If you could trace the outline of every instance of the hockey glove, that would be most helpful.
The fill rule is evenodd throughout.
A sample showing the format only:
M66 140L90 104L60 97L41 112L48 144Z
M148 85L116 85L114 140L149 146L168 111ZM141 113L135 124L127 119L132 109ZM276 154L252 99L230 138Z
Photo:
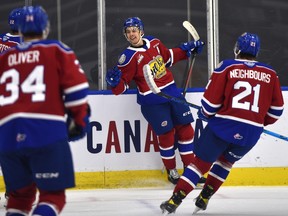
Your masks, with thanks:
M192 52L199 54L202 52L203 47L205 43L199 40L195 41L192 41L184 43L181 44L180 47L183 51L186 51L186 55L189 57L190 57Z
M106 74L106 80L107 84L111 86L112 87L116 87L119 83L121 79L122 72L119 70L117 66L116 65L113 69L109 69Z
M91 112L89 104L87 104L87 113L83 119L84 125L81 125L75 121L70 111L67 112L68 116L67 120L68 134L68 141L76 141L83 138L86 134L88 131L89 122L89 118L91 114Z
M205 113L202 108L200 108L197 113L199 119L201 119L203 121L208 122L209 118L209 116L205 114Z

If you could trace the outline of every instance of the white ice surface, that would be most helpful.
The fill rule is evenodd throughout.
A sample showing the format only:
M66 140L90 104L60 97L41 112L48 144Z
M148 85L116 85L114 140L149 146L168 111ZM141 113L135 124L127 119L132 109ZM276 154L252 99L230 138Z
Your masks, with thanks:
M61 215L64 216L137 216L148 216L161 215L161 211L159 205L164 201L170 198L172 194L173 187L170 188L158 189L110 189L88 190L67 190L67 204ZM288 187L226 187L221 188L211 199L206 211L199 212L195 215L224 216L288 216ZM171 214L171 216L183 215L184 216L191 216L195 206L193 200L200 192L200 190L193 190L186 198L178 208L175 214Z

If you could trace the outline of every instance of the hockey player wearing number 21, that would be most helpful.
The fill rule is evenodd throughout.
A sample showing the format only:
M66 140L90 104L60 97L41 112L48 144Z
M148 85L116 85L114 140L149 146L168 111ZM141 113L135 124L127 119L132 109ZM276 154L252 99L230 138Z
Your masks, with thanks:
M141 111L143 115L158 136L160 148L160 154L168 175L168 180L175 185L180 177L177 171L176 166L174 143L174 137L177 136L178 140L178 147L183 164L186 166L191 163L193 156L193 149L192 142L194 135L194 130L191 124L194 120L190 108L184 105L170 101L152 93L145 80L143 73L143 66L148 63L154 74L156 83L161 90L166 93L179 98L185 99L176 85L172 73L169 69L171 66L181 60L187 59L191 54L191 52L195 52L200 53L204 44L201 40L184 43L179 47L169 49L157 38L150 36L144 36L144 26L142 21L137 17L131 17L124 22L123 33L127 40L130 44L119 57L118 65L106 73L106 80L108 85L112 87L112 92L116 95L124 93L129 87L130 82L134 80L137 86L137 101L141 107Z
M282 114L284 105L282 93L279 80L275 71L269 66L256 60L260 47L260 42L259 37L255 34L249 33L245 33L238 37L234 50L235 59L222 61L214 71L207 85L201 101L202 105L198 112L198 117L208 123L195 143L194 148L195 157L193 161L185 170L174 189L172 197L159 206L164 214L169 214L175 211L185 197L194 189L196 184L203 173L209 172L203 188L199 195L195 200L196 209L194 213L207 208L208 202L212 196L226 180L234 163L242 158L253 148L259 139L264 126L272 124L276 122Z
M25 216L30 215L53 216L59 215L66 203L65 189L75 187L74 170L71 151L68 141L75 141L85 136L88 124L90 112L87 98L89 87L86 77L73 51L58 40L46 40L49 32L49 19L44 9L39 6L23 7L19 22L19 30L24 42L4 52L0 57L0 160L5 184L9 197L6 209L6 216ZM38 193L37 205L32 209L32 205ZM66 121L66 112L68 116Z

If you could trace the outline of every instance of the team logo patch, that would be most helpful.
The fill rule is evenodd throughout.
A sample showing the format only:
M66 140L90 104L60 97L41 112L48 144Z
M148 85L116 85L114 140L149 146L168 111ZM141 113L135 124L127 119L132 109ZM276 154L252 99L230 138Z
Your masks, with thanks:
M126 59L126 55L124 54L122 54L118 60L119 65L120 64L123 64L124 63Z
M18 142L22 142L25 141L26 137L26 134L24 134L18 133L16 137L16 141Z
M138 58L137 56L137 63L140 64L144 57L142 54L139 54Z
M152 72L153 76L155 79L159 79L163 77L163 76L167 74L166 69L163 57L160 55L157 56L151 61L149 63L150 68Z
M166 127L168 123L167 121L163 121L161 124L162 127Z
M234 135L234 139L238 139L239 140L243 139L243 136L242 136L238 133Z

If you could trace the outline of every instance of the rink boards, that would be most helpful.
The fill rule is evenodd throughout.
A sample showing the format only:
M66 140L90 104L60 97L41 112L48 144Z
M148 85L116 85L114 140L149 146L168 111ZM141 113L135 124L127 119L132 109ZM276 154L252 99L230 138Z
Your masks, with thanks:
M91 132L88 136L81 140L71 144L76 174L76 180L77 188L107 188L130 187L154 187L161 186L168 184L160 157L156 136L140 113L140 107L136 102L136 95L134 91L130 91L128 94L116 96L112 95L110 91L98 91L92 92L89 96L89 102L92 111L92 115L90 120ZM234 165L230 175L224 185L288 185L288 142L263 133L258 143L244 158ZM288 113L284 111L284 114L278 122L273 125L265 129L287 136L287 127ZM188 92L186 97L189 102L200 105L200 100L203 92ZM180 173L182 172L182 165L177 152L177 167ZM4 190L4 185L1 177L0 190ZM196 117L197 110L191 107L194 117ZM287 91L283 91L285 102L287 101Z

